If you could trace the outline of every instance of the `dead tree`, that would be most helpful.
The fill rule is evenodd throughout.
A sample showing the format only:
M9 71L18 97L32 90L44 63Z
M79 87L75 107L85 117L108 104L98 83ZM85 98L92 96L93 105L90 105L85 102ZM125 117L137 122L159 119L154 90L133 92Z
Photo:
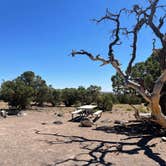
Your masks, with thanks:
M120 74L123 78L126 86L134 89L149 103L149 107L151 111L151 115L149 119L150 120L154 121L159 124L166 129L166 116L162 113L166 111L161 109L165 107L160 107L160 101L161 91L163 86L166 81L166 33L162 32L164 28L166 16L166 5L160 5L158 0L147 0L148 5L144 8L138 5L134 5L132 9L128 10L129 9L121 9L118 13L114 14L107 10L105 16L98 19L94 19L95 22L99 23L105 20L113 22L115 26L115 28L112 32L113 37L110 43L109 43L107 60L99 55L95 56L92 54L84 50L77 51L73 50L71 54L74 58L77 55L83 55L87 56L94 61L98 61L102 62L101 66L111 64L116 70L116 72ZM159 40L161 44L161 48L157 49L155 47L155 42L153 41L153 51L160 59L160 66L162 70L162 74L158 78L155 83L153 90L150 94L146 88L145 90L139 82L132 81L131 74L132 66L135 59L137 55L138 35L141 29L146 28L144 27L151 29L154 34L157 38L154 40ZM126 71L122 71L119 61L115 58L116 56L114 50L114 46L121 44L121 36L123 34L132 36L132 47L131 45L132 51L131 58L128 64ZM136 22L132 29L121 27L121 23L120 18L125 14L134 15ZM156 17L158 9L162 11L163 15L158 18ZM155 20L158 19L158 21Z

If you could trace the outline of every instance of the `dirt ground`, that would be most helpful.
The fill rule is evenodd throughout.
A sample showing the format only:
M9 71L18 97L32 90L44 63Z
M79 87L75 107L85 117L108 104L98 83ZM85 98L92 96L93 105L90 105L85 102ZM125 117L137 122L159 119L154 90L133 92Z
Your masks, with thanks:
M79 122L70 122L71 116L70 112L75 108L69 108L67 109L63 107L57 108L51 108L47 108L27 111L25 116L20 117L14 116L7 117L6 119L0 119L0 166L53 166L57 165L62 166L109 166L113 165L122 166L154 166L159 165L163 166L166 165L166 142L161 141L161 137L157 135L152 135L149 130L142 130L143 124L131 122L127 124L121 124L121 125L113 123L117 120L123 121L130 120L134 120L133 112L132 110L124 111L122 107L115 107L111 113L108 112L103 114L102 116L93 127L87 128L79 127Z

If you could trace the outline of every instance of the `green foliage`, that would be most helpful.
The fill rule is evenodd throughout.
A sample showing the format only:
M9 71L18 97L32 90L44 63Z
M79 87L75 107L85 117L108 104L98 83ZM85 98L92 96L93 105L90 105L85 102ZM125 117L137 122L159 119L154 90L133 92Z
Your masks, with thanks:
M118 94L117 96L119 103L124 104L140 104L144 101L143 100L140 96L138 96L135 94L130 93L127 93L123 94Z
M77 90L74 88L66 88L62 90L62 101L64 102L65 106L67 106L68 107L73 105L77 103Z
M1 99L7 102L12 106L24 109L28 106L33 102L39 106L43 106L45 102L51 103L53 105L51 106L56 106L63 102L66 106L71 106L75 105L76 106L88 104L96 104L98 101L100 96L102 101L100 102L103 104L102 109L108 110L112 110L110 106L112 102L116 103L117 101L116 97L112 94L106 95L103 96L100 91L101 91L101 87L94 85L89 86L88 88L84 88L83 86L78 87L77 89L75 88L66 88L62 90L55 89L51 86L47 85L45 80L44 80L33 72L31 71L27 71L22 74L15 79L11 81L7 81L2 84L1 87L0 95Z
M111 94L102 94L98 96L97 101L98 108L104 111L111 111L113 106L113 104L112 99L113 99Z
M66 88L62 90L58 90L53 88L53 87L47 85L45 80L44 80L33 72L31 71L26 71L15 79L11 81L7 81L2 84L0 94L1 99L7 102L12 106L21 108L25 108L28 106L33 102L39 106L43 106L45 102L48 102L52 104L52 106L56 106L63 102L66 106L79 105L89 104L97 102L97 98L100 93L101 88L98 86L92 85L86 89L82 86L78 87L78 89L74 88Z
M60 104L61 102L61 90L59 90L55 89L50 86L49 89L48 102L52 104L52 106L56 106Z
M79 86L77 90L77 103L81 105L82 105L86 104L88 99L87 100L88 96L87 98L87 92L86 88L82 87L84 86Z
M18 77L12 81L7 81L2 84L1 89L1 98L5 101L9 102L10 105L13 106L21 108L25 108L33 101L37 103L41 106L44 105L42 104L48 100L48 97L49 89L45 81L39 76L35 76L34 72L30 71L26 71L28 72L25 72Z
M124 81L122 77L121 77L117 72L115 76L114 74L111 78L113 90L115 94L122 93L124 90L124 86L123 88L124 82L123 84Z
M118 104L119 103L118 99L116 95L112 93L108 93L108 95L109 95L111 99L113 104Z
M95 103L97 102L97 98L100 93L101 87L93 85L92 85L87 88L87 89L82 86L78 87L78 89L72 88L66 88L62 90L62 100L66 106L79 105L90 104Z
M94 85L90 85L87 89L82 86L78 87L77 92L77 103L80 103L80 105L89 104L95 103L97 102L97 98L100 93L101 87Z
M160 66L158 60L156 56L152 54L145 62L138 63L134 66L133 66L132 70L131 77L132 78L140 83L143 87L151 92L152 92L154 85L154 84L157 79L161 74L161 71Z
M9 103L9 105L22 109L24 109L30 104L33 99L33 95L34 91L32 87L25 85L25 83L23 81L19 80L15 80L11 81L7 81L2 84L0 94L1 92L1 98L5 101Z
M158 61L158 57L154 54L153 54L144 62L137 63L132 67L131 78L132 80L138 82L143 88L149 90L147 91L152 92L154 85L154 84L157 79L161 74L161 71L160 66ZM118 75L120 74L115 74L117 75L112 76L111 80L112 80L113 91L114 91L120 103L125 103L138 104L142 102L144 102L143 101L142 97L133 90L131 89L125 89L124 86L124 80ZM162 90L162 92L166 92L166 85L165 85Z
M87 96L86 100L86 104L96 103L97 102L97 98L100 93L101 87L93 85L92 85L88 87L87 90L87 94L86 94Z
M39 106L43 106L44 102L47 102L49 97L49 89L47 85L45 80L43 80L40 76L36 76L34 80L34 84L33 87L35 92L34 95L34 102L36 102Z
M17 77L17 80L23 81L25 84L26 85L32 87L34 86L35 74L35 73L31 71L27 71L22 74L20 75L22 76Z

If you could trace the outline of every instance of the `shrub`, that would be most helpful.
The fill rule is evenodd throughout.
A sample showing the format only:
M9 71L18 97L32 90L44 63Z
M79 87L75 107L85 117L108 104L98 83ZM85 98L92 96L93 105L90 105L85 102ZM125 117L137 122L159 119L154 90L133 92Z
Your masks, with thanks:
M27 108L25 107L29 106L32 101L36 102L38 105L42 106L44 102L47 102L48 100L49 89L45 81L39 76L35 76L34 72L30 71L26 71L28 72L25 72L15 79L11 81L7 81L2 84L1 87L1 91L0 93L1 99L9 103L9 105L16 107L23 108Z
M77 103L75 104L79 105L83 105L87 103L87 89L82 86L79 86L77 90Z
M61 100L61 91L59 90L57 90L51 87L49 87L49 91L48 102L52 104L52 106L56 106L60 104Z
M49 93L49 89L47 85L45 80L43 80L40 76L36 76L34 81L34 85L33 87L35 92L34 95L34 102L36 102L39 106L43 106L44 102L47 102L48 101Z
M100 94L101 87L95 85L91 85L87 88L86 99L86 104L96 103L97 101L97 99Z
M119 102L119 103L124 104L140 104L144 101L143 100L140 96L132 94L119 94L118 93L117 98Z
M33 99L33 94L34 92L32 87L28 86L26 86L24 82L20 80L16 80L12 81L7 81L2 84L1 89L1 97L4 101L8 102L11 106L21 109L25 109L28 105L29 106Z
M73 105L77 103L77 90L74 88L66 88L62 90L62 101L64 102L65 106L67 106L68 107Z
M104 111L111 111L113 106L112 97L112 95L108 94L100 94L102 95L98 96L97 100L97 104L98 108Z

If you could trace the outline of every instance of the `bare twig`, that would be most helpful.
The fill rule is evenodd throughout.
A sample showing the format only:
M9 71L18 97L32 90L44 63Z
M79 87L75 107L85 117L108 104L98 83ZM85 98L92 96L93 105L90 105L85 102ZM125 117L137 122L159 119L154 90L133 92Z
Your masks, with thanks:
M159 24L157 28L160 29L162 29L160 28L164 25L164 21L166 17L166 13L164 16L160 17L159 22Z
M137 24L135 26L133 32L132 30L133 36L133 42L132 49L133 47L132 52L132 56L130 61L129 62L126 73L127 73L128 77L130 75L131 71L132 65L136 57L137 44L138 34L139 31L146 22L146 18L142 18L141 20L138 20Z
M163 39L163 35L160 31L160 27L159 29L158 26L157 26L153 23L153 19L156 12L156 8L159 1L160 0L153 0L155 1L151 2L150 11L150 13L148 17L148 22L147 23L153 31L155 34L160 40L163 46L164 46ZM161 26L160 24L159 26Z

